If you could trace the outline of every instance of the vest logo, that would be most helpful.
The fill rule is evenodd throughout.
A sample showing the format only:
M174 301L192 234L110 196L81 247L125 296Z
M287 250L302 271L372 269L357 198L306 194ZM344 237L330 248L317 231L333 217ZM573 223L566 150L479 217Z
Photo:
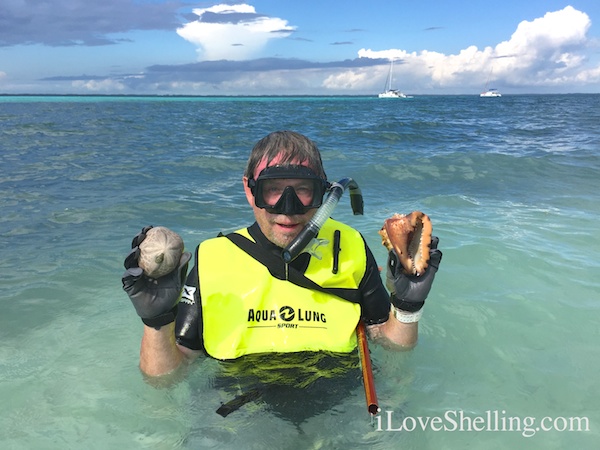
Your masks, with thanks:
M194 305L195 303L195 299L194 301L196 290L196 288L192 286L184 285L181 297L181 302L190 305Z
M282 321L285 323L279 323L277 327L290 327L297 328L300 322L323 323L327 322L325 314L318 311L304 310L300 308L296 311L292 306L283 306L277 311L274 309L249 309L247 321L256 323L261 322L277 322ZM289 322L298 322L293 324Z
M295 313L293 308L289 306L284 306L280 308L279 313L280 318L285 321L288 322L293 320L295 316Z

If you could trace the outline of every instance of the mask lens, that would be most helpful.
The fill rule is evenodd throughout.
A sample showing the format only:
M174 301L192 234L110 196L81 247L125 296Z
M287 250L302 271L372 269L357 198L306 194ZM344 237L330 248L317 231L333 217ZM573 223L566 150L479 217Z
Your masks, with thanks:
M255 199L255 205L273 213L290 215L306 213L309 209L319 207L322 203L327 184L325 180L319 177L310 169L304 166L273 166L265 168L256 180L248 180Z
M270 180L265 180L261 183L257 184L257 187L262 190L262 197L266 205L273 206L277 204L288 187L297 197L301 204L306 207L311 207L315 198L315 180L303 179L272 179Z

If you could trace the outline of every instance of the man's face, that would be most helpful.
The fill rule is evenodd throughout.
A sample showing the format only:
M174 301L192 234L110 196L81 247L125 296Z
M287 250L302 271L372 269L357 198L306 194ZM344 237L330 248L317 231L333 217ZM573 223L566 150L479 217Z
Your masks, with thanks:
M268 239L279 247L284 248L291 243L314 215L317 209L311 209L304 214L294 215L272 214L265 209L256 207L254 202L254 198L247 185L247 178L244 176L244 187L249 204L252 206L256 220L262 232ZM298 180L289 180L293 182Z
M244 188L247 200L253 209L256 220L263 234L272 242L279 247L284 248L292 242L314 215L317 209L313 208L309 209L304 213L295 214L291 215L274 212L270 212L264 208L260 208L256 206L255 198L251 190L248 186L248 177L243 177ZM310 202L312 184L304 179L291 179L283 178L267 180L261 184L263 197L263 200L268 203L273 203L268 199L271 192L276 198L290 185L301 202L306 205ZM254 178L256 179L261 172L266 167L266 163L259 165L255 171ZM276 164L275 160L271 165Z

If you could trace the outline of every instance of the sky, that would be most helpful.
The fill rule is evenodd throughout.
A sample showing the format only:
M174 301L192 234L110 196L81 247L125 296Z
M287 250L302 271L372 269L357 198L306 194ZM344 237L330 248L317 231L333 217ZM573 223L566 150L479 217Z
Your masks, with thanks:
M250 0L246 3L174 0L0 0L0 94L230 95L375 95L384 90L393 59L393 87L412 95L477 94L492 87L504 94L554 93L600 93L600 0L467 0L463 1L431 0L412 1L406 0Z

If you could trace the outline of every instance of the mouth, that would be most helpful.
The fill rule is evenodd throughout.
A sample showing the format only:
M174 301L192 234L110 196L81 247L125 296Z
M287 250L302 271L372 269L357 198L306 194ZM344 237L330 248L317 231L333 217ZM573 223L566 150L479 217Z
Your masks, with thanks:
M299 229L303 226L302 225L298 223L289 223L275 222L275 226L276 226L285 231L294 231Z
M278 215L272 218L272 223L274 227L285 233L299 232L304 226L304 221L298 219L298 217L282 215Z

